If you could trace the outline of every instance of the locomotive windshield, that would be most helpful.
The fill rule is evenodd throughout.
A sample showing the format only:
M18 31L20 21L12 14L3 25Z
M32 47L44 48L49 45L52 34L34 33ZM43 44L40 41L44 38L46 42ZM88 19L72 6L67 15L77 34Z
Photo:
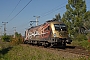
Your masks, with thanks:
M62 31L67 31L66 26L65 24L54 24L55 30Z

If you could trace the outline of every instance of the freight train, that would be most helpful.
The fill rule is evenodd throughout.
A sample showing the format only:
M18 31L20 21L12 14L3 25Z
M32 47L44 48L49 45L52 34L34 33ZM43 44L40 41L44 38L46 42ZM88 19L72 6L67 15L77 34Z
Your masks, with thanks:
M45 47L49 47L58 46L59 47L60 46L65 47L67 43L68 44L71 44L72 40L70 38L68 34L67 27L63 22L61 22L54 20L50 20L48 21L47 21L43 24L33 27L30 28L25 31L25 38L24 43L30 44L34 44L41 45Z

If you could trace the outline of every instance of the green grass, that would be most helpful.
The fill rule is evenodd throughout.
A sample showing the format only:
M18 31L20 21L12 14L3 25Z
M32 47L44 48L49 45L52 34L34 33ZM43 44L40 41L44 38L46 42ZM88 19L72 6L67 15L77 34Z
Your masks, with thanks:
M0 57L1 59L4 55L5 54L8 52L11 47L10 43L6 42L2 42L0 39Z
M7 42L2 42L0 39L0 50L2 50L2 49L12 46Z
M90 42L89 42L86 40L80 42L80 46L81 46L89 50L90 50Z
M39 50L39 49L28 46L24 46L18 45L19 46L15 46L9 51L8 52L8 53L4 55L5 56L0 59L3 60L61 60L63 59L58 56L59 55L54 56L56 55L52 53L50 53L47 51Z
M3 46L1 50L0 51L0 60L86 60L86 57L73 57L75 58L71 57L73 58L67 58L69 57L65 58L59 55L62 53L58 53L55 51L43 48L36 47L22 44L18 45L12 47L9 43L3 42L0 44L0 46Z
M72 44L72 45L77 46L81 46L88 50L90 50L90 42L86 41L88 40L79 41L75 40L77 41L73 41Z

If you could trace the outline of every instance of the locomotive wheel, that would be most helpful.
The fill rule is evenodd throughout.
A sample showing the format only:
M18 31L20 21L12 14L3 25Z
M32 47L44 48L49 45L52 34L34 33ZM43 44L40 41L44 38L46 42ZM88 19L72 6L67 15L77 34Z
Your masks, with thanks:
M25 39L24 44L28 44L28 40L26 40Z
M43 46L46 48L50 46L50 43L46 42L43 42Z
M50 47L53 48L54 46L54 44L52 43L50 43Z
M42 45L43 46L46 48L47 47L46 42L43 42Z
M62 48L66 48L66 44L65 41L62 45Z
M42 46L42 42L41 44L38 40L37 43L37 45L40 46Z

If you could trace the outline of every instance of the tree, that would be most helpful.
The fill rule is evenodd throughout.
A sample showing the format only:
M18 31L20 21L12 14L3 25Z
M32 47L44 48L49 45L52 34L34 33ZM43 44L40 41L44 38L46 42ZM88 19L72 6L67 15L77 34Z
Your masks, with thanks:
M57 21L61 21L61 17L59 12L56 16L55 14L55 18L52 19L55 20L56 18Z
M84 27L85 18L84 18L86 11L86 5L85 0L68 0L68 4L66 6L67 11L66 11L64 15L63 13L63 16L62 21L67 24L70 35L74 35L79 33L82 33L83 29L82 31L82 27ZM76 35L76 36L77 36L78 35Z
M84 27L88 30L90 29L90 11L87 11L84 16L84 21L85 19L84 23Z

